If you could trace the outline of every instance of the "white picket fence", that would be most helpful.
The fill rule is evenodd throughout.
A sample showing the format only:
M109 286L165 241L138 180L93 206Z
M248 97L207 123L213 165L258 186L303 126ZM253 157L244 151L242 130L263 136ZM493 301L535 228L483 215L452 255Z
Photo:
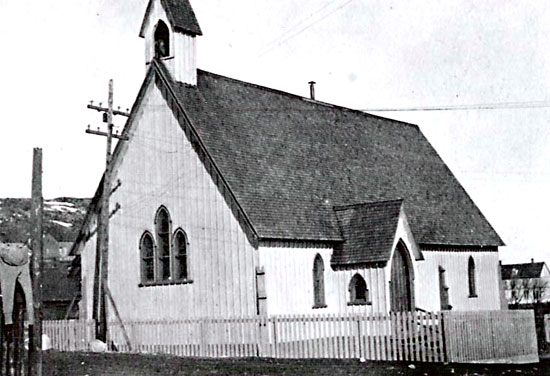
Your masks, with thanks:
M492 311L467 313L455 312L432 313L428 312L404 312L370 315L289 315L266 317L247 317L208 319L138 321L125 322L123 326L116 322L109 323L109 340L122 352L168 353L181 356L204 357L252 357L295 358L362 358L368 360L440 362L499 361L510 361L521 362L538 361L533 311ZM94 337L94 322L58 321L44 323L44 330L52 339L52 344L55 349L66 351L87 350L87 345Z
M95 321L65 320L53 320L51 321L43 321L42 326L43 334L47 335L51 342L52 348L61 351L88 351L91 342L95 337Z

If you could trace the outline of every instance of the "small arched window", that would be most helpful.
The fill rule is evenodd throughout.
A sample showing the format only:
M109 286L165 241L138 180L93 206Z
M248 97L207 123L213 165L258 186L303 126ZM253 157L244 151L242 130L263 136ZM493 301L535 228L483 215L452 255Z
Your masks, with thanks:
M155 278L155 270L154 265L155 255L154 257L155 250L154 241L152 236L149 232L145 232L142 236L140 240L141 266L141 275L142 283L149 283L154 282Z
M313 267L313 282L314 300L314 304L313 308L321 308L326 307L325 299L324 282L324 263L322 258L320 254L317 254L314 260Z
M181 228L176 230L174 237L174 245L173 249L175 254L174 267L174 275L177 280L186 280L189 278L188 267L188 263L187 238L183 230Z
M474 260L472 256L470 256L468 262L468 279L469 293L469 297L477 297L476 288L476 279L475 264Z
M155 57L158 58L168 57L170 53L170 39L169 30L166 24L161 20L160 20L157 25L155 29L154 35L154 39Z
M349 285L350 300L349 305L353 305L370 304L370 300L369 291L366 283L363 277L359 274L355 274L352 278Z
M162 281L166 281L171 279L170 260L171 260L170 241L170 236L171 232L170 229L171 223L168 211L163 205L158 209L155 221L158 252L158 279Z

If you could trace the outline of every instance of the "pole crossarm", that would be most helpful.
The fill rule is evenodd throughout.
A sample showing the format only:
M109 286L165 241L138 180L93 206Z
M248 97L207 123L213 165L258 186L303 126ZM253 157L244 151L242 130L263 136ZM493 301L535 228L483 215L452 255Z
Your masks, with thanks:
M97 130L93 130L88 128L85 132L91 134L104 136L109 137L109 134L106 132L101 131ZM129 137L125 135L118 135L116 132L115 134L111 134L111 136L110 137L119 139L124 141L128 141L129 139Z
M99 106L91 104L88 104L87 107L88 109L92 109L101 112L109 112L109 108ZM112 114L114 115L118 115L128 117L130 116L130 113L119 110L112 110Z

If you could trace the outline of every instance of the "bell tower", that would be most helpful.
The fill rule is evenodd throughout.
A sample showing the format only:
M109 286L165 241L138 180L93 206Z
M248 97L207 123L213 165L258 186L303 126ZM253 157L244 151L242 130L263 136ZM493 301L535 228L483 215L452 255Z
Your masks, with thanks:
M203 35L193 10L188 0L149 0L141 27L139 36L145 39L145 61L148 66L153 59L158 59L166 66L174 80L195 86L197 82L196 51L196 36Z

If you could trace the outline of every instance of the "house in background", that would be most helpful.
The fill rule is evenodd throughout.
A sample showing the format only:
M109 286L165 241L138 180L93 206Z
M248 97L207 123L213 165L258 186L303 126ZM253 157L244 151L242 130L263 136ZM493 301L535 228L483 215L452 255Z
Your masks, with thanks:
M501 265L502 277L504 284L506 300L511 305L524 304L541 303L550 302L550 271L545 262L535 262L532 258L530 263L508 264Z
M144 39L147 73L123 132L129 139L116 145L112 161L113 179L122 183L110 198L111 209L120 208L110 220L108 286L123 321L283 314L376 313L421 309L431 311L447 310L470 311L500 309L498 247L504 243L415 124L400 122L241 81L196 69L196 45L202 31L188 0L150 0L139 34ZM83 295L80 307L81 318L95 318L96 239L95 231L102 188L100 184L70 254L80 257Z
M80 283L79 279L71 279L68 272L74 258L69 252L84 218L85 210L90 201L89 199L65 198L44 201L44 234L43 267L42 313L44 319L49 320L63 319L67 317L67 312L72 304L76 307L68 317L75 317L77 313L77 304L79 295ZM28 248L31 199L10 198L0 199L0 242L10 248L25 247L30 254L31 250Z

